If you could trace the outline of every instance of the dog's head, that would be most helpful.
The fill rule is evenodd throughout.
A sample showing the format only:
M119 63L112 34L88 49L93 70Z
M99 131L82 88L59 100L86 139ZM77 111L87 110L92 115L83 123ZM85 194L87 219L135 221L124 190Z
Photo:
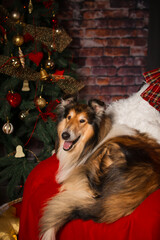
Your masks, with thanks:
M79 153L83 151L84 147L91 142L93 146L93 142L97 141L96 134L97 136L98 128L105 114L105 110L106 106L105 105L102 101L95 99L89 101L88 104L82 104L77 102L76 98L72 97L68 97L70 98L63 99L58 107L58 125L57 129L58 135L58 149L60 149L66 152L71 152L76 149Z

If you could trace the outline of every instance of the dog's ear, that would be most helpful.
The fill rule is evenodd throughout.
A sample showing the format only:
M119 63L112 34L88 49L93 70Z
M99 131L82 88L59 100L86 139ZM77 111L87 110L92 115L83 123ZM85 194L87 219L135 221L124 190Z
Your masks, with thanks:
M75 103L76 103L77 99L77 97L76 96L66 95L68 96L64 96L61 100L60 103L57 107L57 112L59 116L62 116L64 112L66 107L69 106L70 106Z
M89 106L91 107L98 117L100 117L105 113L106 107L105 103L97 99L91 99L88 103Z
M74 104L73 103L77 102L77 96L67 95L65 96L61 99L61 104L64 108L66 105Z

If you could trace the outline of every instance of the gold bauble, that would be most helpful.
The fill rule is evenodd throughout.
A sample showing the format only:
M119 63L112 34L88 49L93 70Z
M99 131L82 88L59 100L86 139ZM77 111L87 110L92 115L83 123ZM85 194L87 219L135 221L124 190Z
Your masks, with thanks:
M44 108L46 105L47 104L45 99L43 98L41 97L43 96L39 96L39 98L38 96L35 102L36 104L39 108Z
M19 59L15 58L14 57L11 61L13 67L14 66L16 68L20 67L20 63Z
M8 208L7 207L6 205L6 211L4 207L4 211L3 209L3 204L2 207L2 211L0 215L0 239L3 240L17 240L17 236L19 232L19 219L20 218L16 217L16 208L12 206ZM8 206L10 206L9 204L8 202Z
M48 69L52 70L54 67L54 62L49 58L48 58L45 63L45 68Z
M15 10L16 11L12 11L11 14L11 16L12 20L17 21L19 21L21 16L19 12Z
M24 42L24 37L23 36L18 34L19 35L14 36L13 39L13 44L15 44L17 46L21 46Z

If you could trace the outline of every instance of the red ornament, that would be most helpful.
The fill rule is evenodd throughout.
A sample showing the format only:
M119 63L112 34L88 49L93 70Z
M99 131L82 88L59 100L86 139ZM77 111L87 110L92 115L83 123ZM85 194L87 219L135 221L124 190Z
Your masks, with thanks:
M20 105L22 98L21 100L21 95L18 93L8 92L7 96L6 97L7 100L10 105L15 108Z
M30 53L29 54L29 59L34 62L38 67L43 57L43 52L34 52L36 53L32 52Z

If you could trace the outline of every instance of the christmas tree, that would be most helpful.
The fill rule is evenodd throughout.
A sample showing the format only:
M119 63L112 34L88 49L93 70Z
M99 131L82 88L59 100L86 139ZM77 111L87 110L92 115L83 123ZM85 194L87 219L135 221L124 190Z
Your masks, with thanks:
M35 0L33 3L32 0L26 1L16 0L9 4L0 5L0 100L0 120L2 128L0 136L0 143L2 147L0 162L0 183L7 181L8 189L8 194L10 199L14 199L22 195L24 183L31 170L41 161L51 156L54 147L56 134L56 107L59 102L63 94L74 94L82 88L83 84L76 80L75 71L76 67L72 60L72 55L68 47L72 40L68 34L58 21L57 17L58 9L58 0Z

